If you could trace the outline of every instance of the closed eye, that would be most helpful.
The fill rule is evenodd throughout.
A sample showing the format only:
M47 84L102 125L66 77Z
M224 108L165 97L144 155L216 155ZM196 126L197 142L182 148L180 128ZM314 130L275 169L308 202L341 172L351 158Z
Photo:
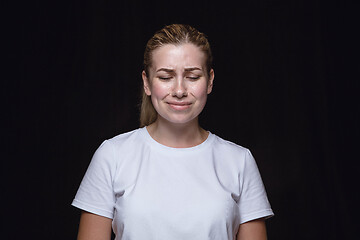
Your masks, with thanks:
M173 77L157 77L161 80L166 81L171 79Z
M200 79L200 76L188 76L187 78L191 80L196 80Z

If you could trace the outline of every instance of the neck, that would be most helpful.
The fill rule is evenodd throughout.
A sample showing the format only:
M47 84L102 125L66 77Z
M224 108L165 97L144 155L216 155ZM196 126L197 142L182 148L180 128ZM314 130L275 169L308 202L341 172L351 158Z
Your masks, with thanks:
M198 119L194 119L191 123L177 124L171 123L162 119L158 117L156 121L152 124L146 127L151 137L158 142L168 147L181 148L193 147L200 144L205 141L208 136L208 132L201 128L198 123Z

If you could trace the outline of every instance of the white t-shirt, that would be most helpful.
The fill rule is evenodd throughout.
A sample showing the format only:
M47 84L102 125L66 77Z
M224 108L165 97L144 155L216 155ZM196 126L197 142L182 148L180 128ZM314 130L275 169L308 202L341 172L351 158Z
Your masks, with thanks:
M234 240L239 224L262 217L269 217L273 215L257 166L249 150L230 142L210 133L206 141L194 147L188 148L173 148L165 146L157 142L152 138L144 127L127 133L121 134L102 143L95 153L76 195L72 205L86 211L113 219L113 229L117 240L182 240L186 239L197 240Z

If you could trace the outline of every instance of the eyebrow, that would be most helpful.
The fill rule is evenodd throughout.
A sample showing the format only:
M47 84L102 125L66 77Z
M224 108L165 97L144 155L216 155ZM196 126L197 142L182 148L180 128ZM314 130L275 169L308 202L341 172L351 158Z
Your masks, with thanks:
M161 68L156 71L156 72L165 71L163 72L171 73L175 71L174 69L166 68ZM185 68L185 72L190 72L195 70L199 70L202 71L202 69L198 67L188 67L190 68Z
M175 71L173 69L165 68L161 68L159 69L155 72L165 71L163 72L167 72L170 73Z
M195 70L199 70L202 71L202 69L197 67L192 67L188 68L185 68L186 73L187 72L190 72Z

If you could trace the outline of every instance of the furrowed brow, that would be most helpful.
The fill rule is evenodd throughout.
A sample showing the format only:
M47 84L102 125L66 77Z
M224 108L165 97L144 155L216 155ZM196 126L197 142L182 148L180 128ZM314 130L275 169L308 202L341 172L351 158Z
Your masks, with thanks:
M197 67L191 67L189 68L185 68L186 73L187 72L189 72L193 71L198 70L202 71L202 69Z
M172 69L165 68L161 68L159 69L155 72L159 72L163 71L168 73L172 73L175 71Z

